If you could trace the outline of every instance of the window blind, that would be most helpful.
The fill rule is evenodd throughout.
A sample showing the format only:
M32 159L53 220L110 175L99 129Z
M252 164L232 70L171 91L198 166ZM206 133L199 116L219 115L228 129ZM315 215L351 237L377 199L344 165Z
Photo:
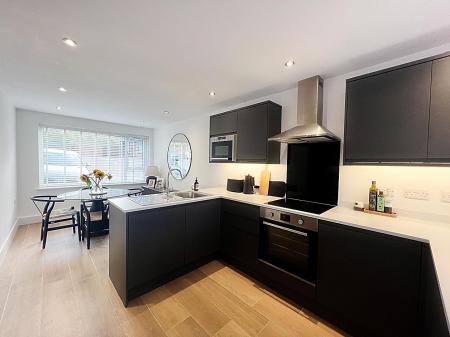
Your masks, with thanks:
M40 185L45 186L81 185L79 178L81 174L90 172L95 168L100 168L114 177L110 181L104 179L104 183L118 184L123 183L140 183L145 181L144 173L148 162L148 137L111 134L79 130L41 126L39 129Z

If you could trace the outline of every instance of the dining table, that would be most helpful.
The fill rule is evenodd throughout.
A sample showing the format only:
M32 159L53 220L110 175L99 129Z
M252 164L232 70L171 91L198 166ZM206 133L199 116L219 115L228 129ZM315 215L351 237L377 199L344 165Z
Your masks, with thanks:
M104 186L102 194L93 194L90 188L82 188L74 191L70 191L59 194L57 198L67 201L78 202L80 203L80 209L83 213L83 206L85 202L92 202L89 208L90 212L102 211L104 208L104 203L110 199L128 196L132 191L128 189L112 188L105 188ZM106 234L109 228L105 228L105 224L98 224L93 226L94 235Z
M83 188L75 191L70 191L62 193L57 196L58 199L62 199L68 201L78 201L82 202L91 201L102 202L114 198L127 196L131 193L129 189L109 188L103 188L103 194L92 194L91 190L87 188Z

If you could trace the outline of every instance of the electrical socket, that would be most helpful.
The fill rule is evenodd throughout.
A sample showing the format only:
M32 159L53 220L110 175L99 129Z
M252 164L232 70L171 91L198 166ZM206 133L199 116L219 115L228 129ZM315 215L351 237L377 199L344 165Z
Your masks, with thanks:
M450 203L450 191L442 191L441 194L441 202L446 203Z
M429 192L430 191L417 189L405 189L403 192L403 194L404 198L408 199L423 200L429 200L430 197Z

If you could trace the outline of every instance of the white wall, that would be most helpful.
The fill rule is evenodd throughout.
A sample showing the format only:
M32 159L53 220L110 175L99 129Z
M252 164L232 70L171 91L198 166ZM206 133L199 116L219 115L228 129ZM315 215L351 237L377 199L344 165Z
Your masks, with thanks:
M366 201L368 190L371 180L377 180L379 186L393 188L395 192L395 207L405 210L450 215L450 204L440 202L441 191L450 190L450 167L443 167L340 166L339 204L347 204L357 200ZM208 164L209 138L209 115L203 115L169 125L165 127L155 129L155 162L163 171L167 172L166 155L167 147L171 137L178 132L185 133L191 142L193 153L193 161L191 170L187 178L181 182L175 181L173 187L180 189L185 189L191 186L197 176L202 187L219 186L225 186L227 177L241 177L249 172L258 179L264 164ZM345 83L346 79L362 74L445 52L450 50L450 44L410 55L332 78L326 78L324 82L324 123L326 127L343 139L344 133L345 98ZM210 113L214 114L265 100L271 100L283 106L282 123L282 131L296 125L297 88L246 102L236 106L232 106ZM282 144L281 165L269 165L272 175L272 180L284 180L286 172L286 146ZM430 201L409 200L402 197L404 188L424 189L430 191Z
M16 155L15 132L15 123L14 110L12 106L8 101L5 95L0 90L0 116L1 118L0 129L0 188L1 192L0 197L0 213L1 217L0 224L0 247L2 247L11 231L16 220Z
M17 192L18 208L17 213L20 223L28 223L36 221L36 215L39 214L33 204L30 200L30 196L38 194L59 194L69 190L74 190L74 188L39 189L39 162L38 139L38 131L39 125L85 129L101 132L106 132L147 136L149 137L149 161L153 163L153 153L152 149L153 137L153 129L136 127L98 121L64 116L40 112L21 109L16 109L16 117L17 167L17 175L19 178L17 184ZM133 185L125 185L124 189Z

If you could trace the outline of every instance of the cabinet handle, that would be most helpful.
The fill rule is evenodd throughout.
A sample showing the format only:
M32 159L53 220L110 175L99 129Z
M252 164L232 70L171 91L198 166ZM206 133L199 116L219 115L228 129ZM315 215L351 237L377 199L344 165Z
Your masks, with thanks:
M281 226L271 223L265 221L261 222L265 225L269 226L283 230L287 231L300 235L307 237L308 235L308 233L299 231L289 228Z

